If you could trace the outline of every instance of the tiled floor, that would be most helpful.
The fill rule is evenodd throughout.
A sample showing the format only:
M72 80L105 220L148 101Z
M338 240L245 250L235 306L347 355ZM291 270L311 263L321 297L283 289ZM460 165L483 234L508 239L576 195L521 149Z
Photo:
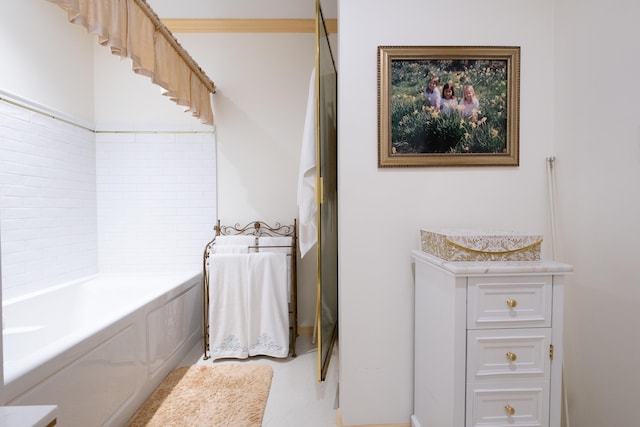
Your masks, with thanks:
M277 359L265 357L256 357L243 360L219 360L215 362L202 360L202 349L200 344L194 347L188 356L183 360L182 365L221 363L266 363L273 367L274 373L270 392L263 420L263 427L335 427L338 403L338 353L336 344L326 378L323 382L317 382L317 350L311 341L311 335L300 335L297 341L297 358Z

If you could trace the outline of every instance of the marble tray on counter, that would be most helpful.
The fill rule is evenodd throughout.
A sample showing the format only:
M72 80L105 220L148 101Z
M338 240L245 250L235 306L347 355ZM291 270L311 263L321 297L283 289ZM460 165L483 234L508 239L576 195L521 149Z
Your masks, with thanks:
M540 250L543 237L537 234L531 234L509 231L490 231L463 229L435 228L431 229L421 229L421 250L435 256L448 261L540 261Z

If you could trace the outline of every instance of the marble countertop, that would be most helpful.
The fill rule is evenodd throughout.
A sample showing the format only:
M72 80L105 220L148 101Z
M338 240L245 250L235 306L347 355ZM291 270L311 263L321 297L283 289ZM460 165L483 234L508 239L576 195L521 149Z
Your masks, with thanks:
M455 275L516 274L520 274L571 273L574 268L570 265L554 261L541 260L539 261L448 261L434 256L419 250L413 250L412 255L413 259L423 261L439 267Z

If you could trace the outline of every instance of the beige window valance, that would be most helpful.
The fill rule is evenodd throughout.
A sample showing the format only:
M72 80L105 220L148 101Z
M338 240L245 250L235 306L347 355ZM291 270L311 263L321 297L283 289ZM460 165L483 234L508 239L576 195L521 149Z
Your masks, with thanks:
M110 47L112 53L132 60L132 68L134 72L150 77L154 83L163 88L163 93L179 105L183 106L203 123L213 125L213 115L210 94L215 93L215 85L191 57L162 22L145 0L46 0L56 4L66 11L69 21L84 26L89 33L96 34L101 45Z

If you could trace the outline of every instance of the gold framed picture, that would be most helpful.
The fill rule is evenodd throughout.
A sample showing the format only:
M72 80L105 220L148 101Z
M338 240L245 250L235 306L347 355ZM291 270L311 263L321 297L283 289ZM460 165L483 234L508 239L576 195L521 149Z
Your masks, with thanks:
M378 46L378 167L476 166L519 166L519 102L520 80L520 47L410 46Z

